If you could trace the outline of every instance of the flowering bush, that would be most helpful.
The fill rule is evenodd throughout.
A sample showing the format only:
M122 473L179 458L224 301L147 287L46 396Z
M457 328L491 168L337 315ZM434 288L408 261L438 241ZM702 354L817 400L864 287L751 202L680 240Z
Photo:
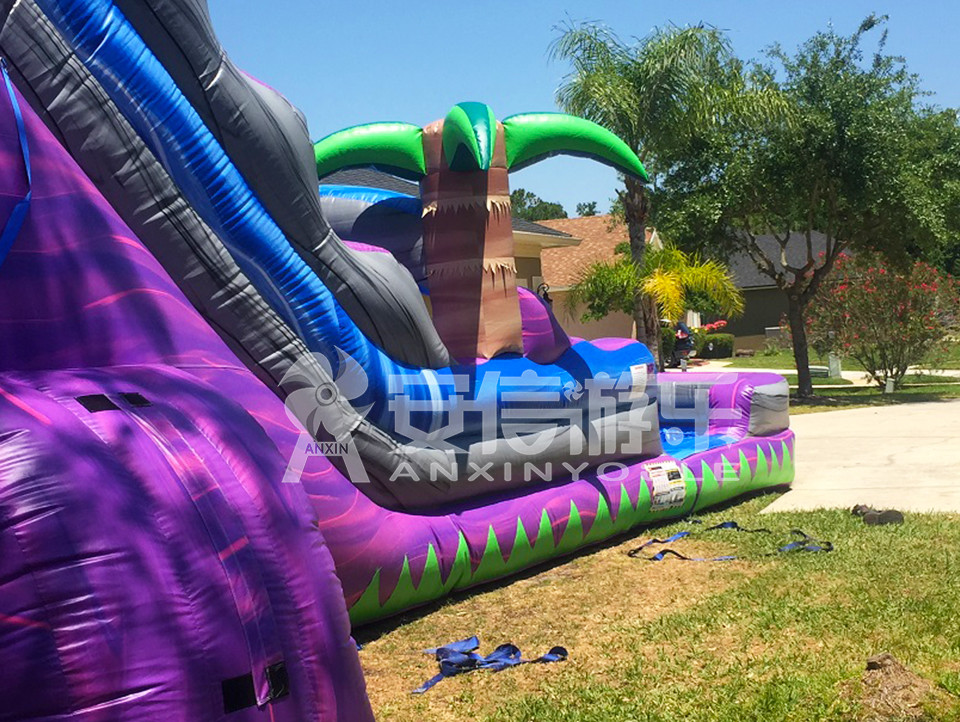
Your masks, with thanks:
M727 325L727 320L718 320L718 321L711 323L706 324L700 327L700 331L701 330L707 333L717 333L722 331Z
M890 379L899 384L910 366L918 364L942 348L960 327L960 285L957 280L922 262L917 262L905 270L895 270L874 258L859 256L855 259L840 256L833 271L811 305L807 317L808 336L814 348L857 360L879 385Z
M715 322L702 325L691 330L694 340L696 355L703 358L705 348L707 344L707 336L718 333L727 326L727 321L723 320L719 320Z

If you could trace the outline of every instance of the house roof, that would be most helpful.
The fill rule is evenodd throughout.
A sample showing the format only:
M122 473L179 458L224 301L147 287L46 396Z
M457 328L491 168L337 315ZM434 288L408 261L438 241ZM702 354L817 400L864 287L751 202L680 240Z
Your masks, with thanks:
M776 284L770 277L760 271L752 259L746 253L736 253L727 260L737 285L744 289L772 287ZM787 264L796 267L804 265L809 257L804 234L793 232L789 237L786 249ZM772 260L777 270L783 269L779 263L780 253L780 245L772 235L757 236L757 243L766 257ZM813 252L815 256L826 250L827 245L826 236L822 233L814 231L811 235Z
M612 225L610 215L543 221L543 225L564 231L583 240L579 246L544 250L541 257L544 282L556 290L568 287L576 283L584 269L597 262L611 259L618 244L629 240L626 226L622 224ZM770 277L762 273L746 253L736 253L727 260L738 288L747 289L774 287L774 282ZM805 235L795 232L787 242L787 263L792 266L801 266L806 262L807 254ZM772 235L758 236L757 242L768 258L775 259L774 264L779 270L780 245ZM814 255L826 250L826 236L819 232L815 232L811 235Z
M556 290L575 285L584 269L597 262L609 260L613 257L615 247L628 239L626 226L613 220L610 214L584 217L541 221L540 224L581 239L580 245L561 248L544 249L541 255L542 275L545 283Z
M340 185L357 186L382 189L414 196L419 196L419 184L383 172L368 168L349 168L335 171L321 179L320 185Z
M321 185L348 185L382 189L419 197L419 187L416 183L370 168L352 168L339 170L321 179ZM537 223L518 218L512 218L513 229L517 232L535 234L564 238L570 238L569 234L545 224Z
M518 232L531 233L565 238L569 238L574 235L549 226L548 227L547 222L533 222L525 219L513 217L512 222L513 230Z

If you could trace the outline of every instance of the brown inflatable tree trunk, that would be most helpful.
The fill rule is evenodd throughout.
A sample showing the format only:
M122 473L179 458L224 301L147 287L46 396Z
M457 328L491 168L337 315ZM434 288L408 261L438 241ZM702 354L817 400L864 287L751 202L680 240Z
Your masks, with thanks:
M478 102L457 103L444 119L421 128L408 123L386 122L361 125L331 134L314 145L319 178L342 168L374 166L391 173L420 180L423 209L423 248L435 327L453 358L467 362L509 352L522 352L522 332L511 221L508 173L559 153L593 157L645 183L649 177L635 153L611 132L583 118L557 113L522 113L497 122L490 107Z
M465 362L478 358L488 359L505 352L522 352L522 332L516 276L503 126L498 123L490 170L454 171L449 169L441 139L443 120L422 129L427 173L421 181L421 197L423 205L423 239L434 324L452 356Z

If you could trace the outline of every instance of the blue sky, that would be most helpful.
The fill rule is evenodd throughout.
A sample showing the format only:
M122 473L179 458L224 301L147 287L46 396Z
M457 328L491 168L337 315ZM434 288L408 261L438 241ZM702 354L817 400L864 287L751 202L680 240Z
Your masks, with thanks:
M514 113L555 109L554 92L568 68L547 58L547 50L559 24L568 19L602 21L624 38L642 36L658 25L705 22L727 30L736 51L742 58L754 58L773 41L790 49L830 23L840 32L850 33L872 11L890 14L888 51L903 55L940 106L960 107L956 54L960 7L956 0L884 3L847 0L790 2L746 0L686 0L667 2L592 0L588 2L512 0L426 2L389 0L322 2L315 0L271 0L264 2L209 0L213 20L224 47L241 68L278 89L306 113L314 139L347 126L379 120L401 120L422 125L444 116L455 102L477 99L490 105L499 119ZM555 158L512 175L512 187L525 187L547 200L561 202L572 216L577 202L595 200L605 211L618 183L615 172L604 166L583 159Z

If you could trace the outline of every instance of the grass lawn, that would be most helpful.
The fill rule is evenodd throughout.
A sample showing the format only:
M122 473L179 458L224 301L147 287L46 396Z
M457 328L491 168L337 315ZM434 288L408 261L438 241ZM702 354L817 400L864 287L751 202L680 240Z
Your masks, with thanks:
M960 516L910 514L902 527L867 527L843 510L759 516L773 496L767 495L702 517L707 524L733 518L746 527L768 527L776 535L712 531L670 545L692 556L738 554L740 561L705 563L630 559L625 552L653 534L662 538L690 526L683 522L648 530L500 586L457 597L431 610L357 633L369 691L378 720L552 722L781 720L960 719L960 644L960 583ZM565 645L571 656L566 663L524 666L497 673L478 672L446 679L422 697L408 692L438 671L434 660L418 651L478 633L484 654L505 641L517 644L527 656L537 656L555 645ZM880 652L892 653L914 674L911 699L864 676L865 659ZM836 545L834 553L765 556L795 527ZM892 703L901 716L870 716Z
M833 385L851 385L854 383L850 380L837 377L818 377L812 379L812 383L814 386ZM797 386L798 382L798 378L796 374L783 374L783 377L787 380L789 385L793 386Z
M791 350L784 350L773 354L764 354L760 352L751 357L739 357L721 360L728 362L733 367L741 368L796 369L796 364ZM827 358L820 358L811 348L810 353L810 364L827 366ZM843 361L843 370L862 370L862 367L850 358Z
M772 355L764 355L758 352L757 356L729 359L730 365L741 368L795 369L796 365L791 350L784 350ZM960 344L954 344L950 349L943 360L937 365L945 369L960 369ZM855 361L849 358L844 360L842 365L844 370L859 371L864 369ZM811 364L826 366L828 361L825 357L821 358L811 349L810 354Z
M884 394L880 388L875 386L825 389L815 393L815 398L808 401L791 400L790 415L827 411L848 408L858 408L912 402L929 402L960 398L960 383L955 381L934 383L925 380L923 383L906 385L892 394Z

